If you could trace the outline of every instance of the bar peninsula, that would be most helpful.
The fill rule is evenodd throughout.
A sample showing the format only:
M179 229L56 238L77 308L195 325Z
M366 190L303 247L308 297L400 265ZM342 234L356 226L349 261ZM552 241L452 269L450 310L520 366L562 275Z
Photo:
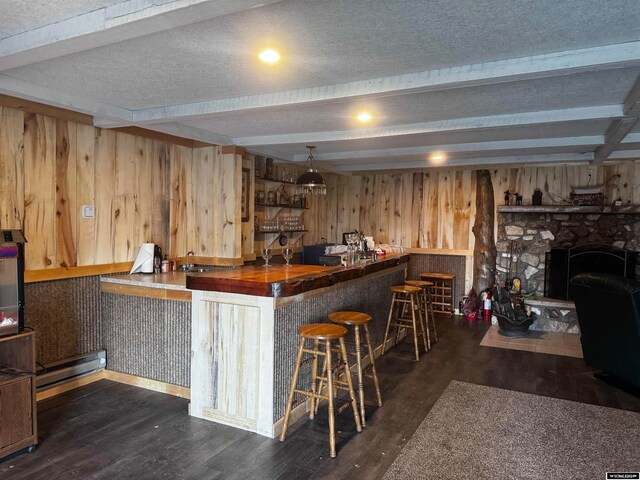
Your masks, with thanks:
M301 265L273 265L269 267L249 266L187 276L186 286L192 293L190 413L194 416L244 429L274 438L280 430L298 342L297 330L301 325L326 321L330 312L344 310L360 311L372 315L371 336L378 355L381 351L386 317L391 300L390 286L404 282L410 255L389 255L376 262L369 262L347 267L328 267ZM296 406L292 420L305 413L305 403ZM300 378L310 378L310 374L302 369Z

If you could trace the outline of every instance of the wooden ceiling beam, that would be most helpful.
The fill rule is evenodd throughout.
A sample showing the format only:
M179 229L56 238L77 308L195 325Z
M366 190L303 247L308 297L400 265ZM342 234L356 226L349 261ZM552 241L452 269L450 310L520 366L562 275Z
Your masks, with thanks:
M487 62L344 83L225 99L213 100L136 110L132 111L132 122L139 124L191 120L229 112L243 112L261 109L273 109L320 102L332 102L352 99L442 90L573 74L640 64L640 41L628 43ZM115 121L106 120L97 125L105 127L123 126Z
M624 103L624 115L632 117L640 117L640 75L637 80L627 96Z
M546 124L551 123L619 118L623 116L622 105L606 105L602 106L573 108L569 109L531 112L480 117L471 117L414 124L341 131L330 131L234 138L233 144L258 147L273 145L281 145L295 143L303 145L324 142L352 140L443 132L465 131L491 128Z
M593 164L599 164L606 160L609 156L617 147L625 137L635 126L638 122L638 118L624 118L613 121L609 128L605 136L605 143L596 148L594 157Z
M427 160L408 162L392 162L378 163L344 166L335 166L334 169L337 173L351 173L373 171L398 170L434 168L449 168L458 167L481 166L484 168L491 168L495 165L552 164L581 162L586 164L593 160L593 153L565 154L527 155L522 155L491 157L487 158L483 157L477 158L453 159L437 164L432 163Z
M640 75L626 97L623 106L623 113L626 118L617 119L612 121L605 135L605 142L596 149L593 164L600 164L609 157L624 140L633 129L638 122L640 115Z
M552 138L543 138L467 143L394 148L373 150L361 150L351 151L325 152L314 155L316 162L361 159L390 158L421 155L426 156L435 152L442 152L446 154L468 152L475 152L505 150L522 150L542 148L565 147L587 148L602 144L604 140L604 135ZM294 154L294 162L304 162L309 154Z

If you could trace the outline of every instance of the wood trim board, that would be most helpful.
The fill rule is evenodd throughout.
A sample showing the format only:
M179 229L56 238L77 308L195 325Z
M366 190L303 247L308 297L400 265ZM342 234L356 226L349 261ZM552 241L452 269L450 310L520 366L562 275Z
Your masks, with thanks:
M113 283L101 282L101 292L131 296L167 300L174 300L186 302L191 302L192 298L192 292L190 291L160 288L129 285Z
M73 278L106 274L129 272L133 266L133 262L124 262L120 263L116 263L85 266L56 268L52 269L34 270L29 270L25 271L25 283L31 283L45 281Z

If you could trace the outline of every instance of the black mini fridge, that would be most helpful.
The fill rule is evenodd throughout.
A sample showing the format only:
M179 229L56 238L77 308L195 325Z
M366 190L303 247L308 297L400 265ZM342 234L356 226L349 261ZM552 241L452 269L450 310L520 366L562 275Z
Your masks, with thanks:
M0 336L10 335L18 333L24 329L24 245L26 241L23 234L20 230L0 230Z

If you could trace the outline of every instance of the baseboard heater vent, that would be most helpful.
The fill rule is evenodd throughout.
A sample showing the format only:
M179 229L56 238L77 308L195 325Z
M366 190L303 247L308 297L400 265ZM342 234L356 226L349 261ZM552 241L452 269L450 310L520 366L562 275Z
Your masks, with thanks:
M45 365L46 369L37 373L36 380L37 391L40 391L57 386L80 376L104 370L106 363L106 350L101 350Z

